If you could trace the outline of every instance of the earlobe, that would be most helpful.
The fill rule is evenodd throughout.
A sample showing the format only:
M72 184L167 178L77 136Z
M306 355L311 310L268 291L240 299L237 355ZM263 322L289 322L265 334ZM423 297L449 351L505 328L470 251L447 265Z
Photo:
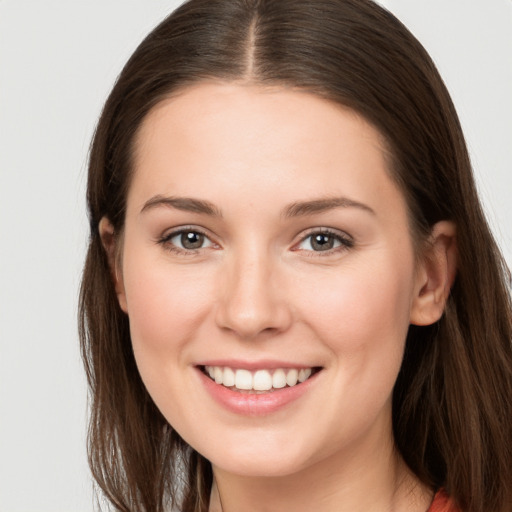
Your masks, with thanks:
M120 307L127 314L127 305L123 279L119 268L118 247L119 240L117 240L114 228L107 217L101 217L98 228L102 244L107 256L112 278L114 284Z
M449 221L442 221L435 224L432 230L429 243L423 256L416 274L416 284L411 311L410 323L416 325L431 325L440 319L444 311L451 287L455 279L457 263L456 234L456 228L454 223Z

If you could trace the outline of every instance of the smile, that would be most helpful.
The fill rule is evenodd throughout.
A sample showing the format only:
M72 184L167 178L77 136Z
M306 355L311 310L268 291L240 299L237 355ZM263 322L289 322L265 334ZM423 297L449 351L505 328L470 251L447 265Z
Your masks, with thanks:
M246 392L270 392L287 387L293 387L309 379L316 369L312 368L291 368L259 369L254 371L218 366L205 366L204 371L215 383L235 391Z
M238 415L251 416L263 416L274 413L288 406L297 401L303 396L311 393L323 372L323 367L313 367L286 365L282 366L271 360L267 365L263 361L258 364L245 362L238 363L233 360L231 364L219 361L208 364L196 365L196 371L205 390L214 400L218 404L229 411Z

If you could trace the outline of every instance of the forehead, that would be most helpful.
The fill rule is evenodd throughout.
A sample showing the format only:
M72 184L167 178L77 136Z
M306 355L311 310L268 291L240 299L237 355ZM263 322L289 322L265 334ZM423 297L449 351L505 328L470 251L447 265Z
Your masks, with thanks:
M304 136L310 144L324 139L327 145L334 138L346 135L347 129L353 133L357 131L381 151L386 152L386 142L380 132L355 112L349 108L302 90L275 86L218 82L199 82L199 83L178 91L155 106L145 118L137 134L135 145L135 154L138 158L144 150L144 145L152 139L154 143L162 142L161 136L172 134L176 137L192 135L197 139L203 139L206 144L213 129L218 137L215 143L220 144L223 133L229 133L228 144L235 141L232 132L237 131L237 143L244 139L251 143L255 141L246 139L257 134L267 134L273 131L274 139L284 151L283 144L288 137L292 137L291 143L297 142L297 137ZM266 137L258 140L260 150L265 149ZM238 131L239 126L243 124L244 130ZM345 124L339 121L345 117Z
M134 155L134 177L128 199L142 201L155 194L189 195L193 193L214 202L227 198L215 197L217 193L233 192L231 197L255 201L277 197L285 201L294 201L297 195L330 195L337 193L361 195L377 195L388 189L398 192L389 177L386 144L380 133L360 116L349 109L309 93L292 89L228 83L202 83L188 88L158 104L146 117L137 134Z

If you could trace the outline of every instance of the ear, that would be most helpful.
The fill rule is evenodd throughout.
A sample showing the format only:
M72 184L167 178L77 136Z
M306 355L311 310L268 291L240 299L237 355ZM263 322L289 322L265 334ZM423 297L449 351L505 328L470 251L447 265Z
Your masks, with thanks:
M127 304L122 272L119 268L120 265L118 255L119 245L120 241L116 237L113 225L107 217L102 217L98 226L99 232L103 247L107 255L108 261L110 267L111 275L113 281L120 306L123 311L127 314Z
M416 277L416 283L411 312L410 323L416 325L430 325L436 322L441 318L456 275L457 256L456 241L456 228L454 222L442 221L434 225L428 244L417 270Z

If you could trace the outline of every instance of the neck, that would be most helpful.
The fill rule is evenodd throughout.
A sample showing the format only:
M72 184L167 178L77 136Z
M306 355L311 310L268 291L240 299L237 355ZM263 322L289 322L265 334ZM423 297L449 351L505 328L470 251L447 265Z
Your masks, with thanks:
M304 512L314 510L318 512L426 512L432 499L432 492L427 488L412 474L394 448L391 435L386 443L375 439L373 443L366 440L366 445L334 454L290 475L282 476L254 476L234 475L214 466L214 483L211 496L210 512Z

